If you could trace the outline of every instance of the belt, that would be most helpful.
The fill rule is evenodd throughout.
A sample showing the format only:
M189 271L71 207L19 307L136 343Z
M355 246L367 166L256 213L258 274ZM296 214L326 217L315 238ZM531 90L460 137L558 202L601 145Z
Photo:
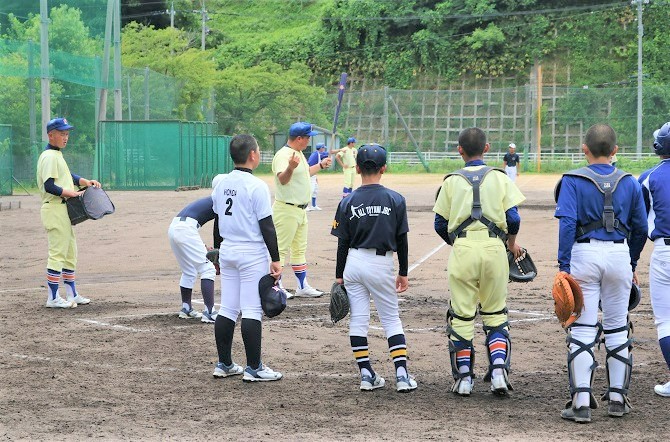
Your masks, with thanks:
M188 219L192 219L196 221L197 228L199 229L201 227L198 221L193 218L192 218L185 216L181 216L180 218L179 216L179 221L187 221Z
M283 202L283 203L288 205L297 207L301 209L306 209L308 205L309 204L296 204L287 202ZM280 202L282 202L281 200Z
M585 239L580 239L575 242L579 243L589 243L591 242L591 238L583 238ZM625 239L618 239L620 240L606 241L607 242L612 242L616 244L623 244L625 241Z
M462 231L464 232L459 233L457 237L458 238L463 238L467 237L467 231ZM490 231L488 231L488 236L491 238L496 238L497 236L496 234Z
M663 238L663 240L665 244L666 245L670 245L670 238Z
M376 255L381 256L385 256L387 252L386 250L377 249L376 251Z
M61 204L66 204L66 199L61 199L60 205ZM48 204L51 202L49 201L45 201L44 204ZM56 204L58 203L54 202L52 203Z

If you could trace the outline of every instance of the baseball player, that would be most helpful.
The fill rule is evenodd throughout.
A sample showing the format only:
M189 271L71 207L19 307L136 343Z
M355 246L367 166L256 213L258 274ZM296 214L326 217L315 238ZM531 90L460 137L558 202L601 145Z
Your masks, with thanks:
M277 151L273 158L272 167L276 189L273 207L273 217L276 228L280 259L283 264L290 250L291 256L291 265L297 281L295 296L310 297L319 297L324 293L312 287L307 283L307 266L305 253L307 248L308 222L305 210L309 203L311 191L310 176L330 166L332 161L328 156L315 165L309 166L302 152L306 149L312 136L318 134L312 127L311 123L297 122L290 126L287 144Z
M361 374L360 390L369 391L384 387L385 381L371 366L367 339L370 317L370 296L373 300L388 341L389 351L396 370L396 387L398 392L408 392L417 388L417 383L407 370L407 345L399 315L397 294L408 289L408 249L407 234L409 230L404 197L380 184L381 177L386 169L386 151L382 146L375 144L365 144L358 150L356 170L362 176L362 186L339 203L331 233L338 238L336 269L336 280L346 288L350 304L351 317L349 334L351 346ZM399 270L394 278L393 254L396 250L398 254Z
M323 159L328 157L329 155L326 149L326 145L323 143L316 143L316 149L310 156L308 160L308 164L310 167L319 164ZM318 192L318 184L317 175L315 174L310 176L312 193L311 200L311 205L307 207L306 211L318 211L322 210L316 203L317 196Z
M356 140L353 136L347 139L347 145L338 152L335 157L337 162L342 168L344 172L344 176L343 199L353 191L354 179L356 172L355 165L356 167L356 151L355 146Z
M515 143L509 143L509 151L505 155L503 159L503 163L505 172L511 180L515 182L517 175L520 175L520 158L516 151L516 147Z
M46 128L49 143L38 159L36 177L42 203L40 211L42 223L47 232L48 242L47 280L48 289L47 308L73 308L79 305L89 304L91 300L78 293L75 282L75 272L77 261L77 247L75 234L69 218L65 199L72 197L77 197L85 192L75 190L75 186L88 187L94 186L100 188L101 184L95 180L90 180L71 173L62 153L69 140L69 131L75 128L64 118L54 118L48 122ZM67 292L65 300L60 296L59 282L62 277Z
M490 388L493 393L505 396L512 387L508 377L511 344L506 303L509 268L506 247L518 258L522 251L516 240L520 225L520 217L516 206L525 200L517 186L498 169L486 167L482 157L490 148L484 132L478 128L470 128L462 131L458 139L458 151L465 163L465 168L447 176L441 186L433 210L435 214L435 231L452 247L447 266L449 284L451 292L450 306L447 315L450 358L454 380L452 391L460 396L469 396L473 388L474 336L474 321L478 308L482 318L489 361L489 368L484 380L492 382Z
M654 150L661 160L659 164L644 172L639 178L647 213L648 236L654 243L654 249L651 256L649 274L650 297L654 314L660 348L667 365L670 370L670 221L670 188L668 184L670 180L670 121L654 132ZM656 385L654 390L659 396L670 397L670 382L663 385Z
M609 400L608 415L619 418L630 411L630 403L627 396L632 366L630 328L628 318L628 305L631 287L638 258L646 240L646 217L641 187L634 178L610 165L610 157L618 150L615 131L607 124L596 124L588 129L582 148L589 166L565 173L557 185L555 193L557 204L554 216L559 219L559 235L558 256L559 270L571 274L581 287L584 299L584 307L580 317L568 329L568 376L571 399L561 413L563 419L584 423L591 421L591 409L598 405L591 390L597 364L593 349L603 332L606 351L607 376L609 387L601 400ZM598 320L599 302L602 309L602 325Z
M182 302L182 308L179 314L179 318L186 319L197 318L206 323L215 323L216 315L213 309L214 305L214 281L216 273L215 266L206 258L207 248L200 237L199 229L210 220L214 220L213 236L215 245L222 241L218 231L218 218L213 209L213 202L211 196L207 196L191 203L181 210L172 221L168 230L168 235L171 248L182 271L180 282L180 287ZM198 274L200 274L201 289L205 308L202 314L193 309L191 302L192 298L192 290ZM221 178L218 174L212 182L213 188Z
M242 374L244 382L271 381L281 380L282 374L263 364L261 360L262 310L259 292L259 280L270 271L275 278L279 278L282 270L273 220L269 188L263 181L251 174L260 162L261 156L257 142L251 135L236 135L230 142L230 154L235 166L234 170L225 176L213 190L212 197L215 212L219 218L219 231L224 239L219 250L219 260L222 284L221 295L221 307L215 323L215 336L219 360L213 373L213 377L225 377ZM231 350L235 324L241 312L241 330L248 364L244 370L232 361Z

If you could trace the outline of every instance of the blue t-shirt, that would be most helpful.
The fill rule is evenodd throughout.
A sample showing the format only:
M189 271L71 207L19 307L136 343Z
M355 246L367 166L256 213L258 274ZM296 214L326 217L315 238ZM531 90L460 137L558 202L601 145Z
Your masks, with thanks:
M664 159L656 166L642 173L638 180L641 185L647 214L648 232L648 237L652 240L660 238L670 238L670 159Z
M554 216L559 219L559 245L558 254L559 270L569 272L572 246L577 239L583 239L587 238L605 241L613 241L626 239L625 233L616 229L612 232L607 232L605 227L598 228L578 238L576 234L577 225L584 226L601 219L604 211L604 194L589 180L575 176L563 175L560 191ZM646 239L646 232L647 228L644 202L640 185L632 176L626 176L620 181L613 194L613 207L615 219L619 220L623 228L630 232L629 245L631 257L631 264L634 269ZM608 164L595 164L587 166L599 175L608 175L614 172L614 167Z
M180 217L184 216L196 219L201 227L206 223L214 219L216 215L213 209L213 202L211 196L207 196L191 203L181 210L176 216Z
M322 159L326 158L329 154L325 151L321 152L317 151L314 151L310 156L307 161L309 165L309 166L313 166L319 163Z

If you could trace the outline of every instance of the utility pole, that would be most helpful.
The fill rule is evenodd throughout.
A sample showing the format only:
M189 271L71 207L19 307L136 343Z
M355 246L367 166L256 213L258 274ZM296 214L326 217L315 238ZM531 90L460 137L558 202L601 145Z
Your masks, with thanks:
M173 28L174 28L174 20L175 14L174 5L174 1L172 1L171 4L171 8L169 12L170 14L170 27Z
M643 24L642 20L643 14L642 4L647 4L650 0L632 0L632 4L637 5L638 35L638 61L637 84L637 143L636 150L638 160L641 156L642 150L642 121L643 105L642 101L643 87L642 83L643 77L642 52Z
M47 0L40 0L40 31L41 53L41 101L42 107L41 111L42 117L42 140L47 142L46 125L51 118L50 103L50 89L49 66L48 24L49 22Z
M202 9L201 11L202 19L201 24L202 22L201 28L202 26L201 37L201 48L204 52L205 48L205 37L208 30L206 26L206 21L210 18L208 18L206 9L205 8L205 0L201 0Z
M123 120L122 111L122 89L121 66L121 49L120 42L121 38L120 33L121 11L120 0L115 0L113 28L114 50L114 120L119 121Z

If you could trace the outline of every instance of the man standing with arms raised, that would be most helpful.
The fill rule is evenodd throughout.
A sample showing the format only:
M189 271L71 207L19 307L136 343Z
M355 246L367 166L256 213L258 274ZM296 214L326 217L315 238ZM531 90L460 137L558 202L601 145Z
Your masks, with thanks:
M310 123L298 122L290 126L287 144L277 151L273 159L272 168L275 184L275 201L273 205L273 219L275 223L281 264L285 263L286 256L290 250L291 257L291 265L297 280L296 297L321 297L322 292L310 286L307 281L307 267L306 254L308 231L307 216L305 210L309 204L311 195L311 186L310 177L322 170L330 167L332 160L328 157L321 160L313 166L309 166L302 152L307 148L311 137L317 134Z

